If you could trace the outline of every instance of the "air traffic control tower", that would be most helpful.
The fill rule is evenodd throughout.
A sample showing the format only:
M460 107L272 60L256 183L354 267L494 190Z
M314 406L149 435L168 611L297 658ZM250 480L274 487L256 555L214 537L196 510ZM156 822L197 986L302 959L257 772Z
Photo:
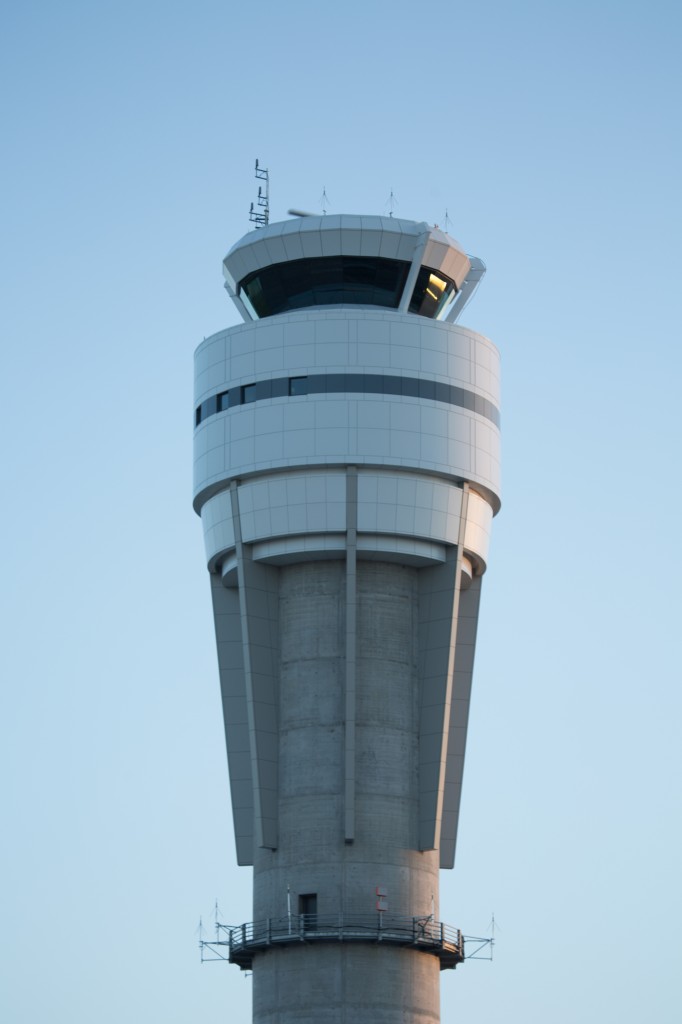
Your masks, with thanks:
M373 216L307 216L269 225L238 240L224 260L226 287L245 322L205 339L196 351L194 504L203 524L213 600L238 862L253 867L253 920L222 931L226 959L253 973L254 1024L433 1024L439 1020L439 970L455 967L465 956L460 932L440 917L439 868L453 868L481 582L486 566L491 521L499 506L498 352L488 339L456 323L458 315L485 268L445 233L424 223Z

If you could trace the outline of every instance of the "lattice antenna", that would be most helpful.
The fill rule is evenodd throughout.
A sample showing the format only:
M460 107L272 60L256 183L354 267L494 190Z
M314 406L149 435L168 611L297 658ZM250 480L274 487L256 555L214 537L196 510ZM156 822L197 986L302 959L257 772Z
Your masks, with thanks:
M452 221L449 217L447 206L445 210L444 221L444 230L447 234L452 225Z
M259 166L258 158L255 162L255 176L257 180L265 181L265 186L258 186L258 195L255 203L251 202L249 214L249 220L255 224L257 229L268 225L269 221L269 170Z
M320 203L322 210L323 215L326 215L327 211L327 208L331 205L328 197L326 192L326 188L323 184L323 192L320 198Z
M386 205L388 209L389 217L393 217L394 211L397 207L398 203L397 199L392 188L388 199Z

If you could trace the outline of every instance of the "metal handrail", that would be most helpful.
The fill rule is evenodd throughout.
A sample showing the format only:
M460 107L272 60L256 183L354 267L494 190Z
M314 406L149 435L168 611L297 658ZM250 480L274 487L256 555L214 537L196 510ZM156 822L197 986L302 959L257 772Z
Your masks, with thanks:
M250 967L254 954L274 946L300 942L305 943L345 941L384 943L412 947L439 956L442 966L454 966L464 959L464 940L460 930L435 920L430 916L403 916L377 912L368 914L299 914L244 923L236 927L216 922L216 939L201 942L202 959L226 959L243 967ZM210 951L213 956L204 956L204 950Z
M248 922L236 927L219 924L217 927L228 935L227 941L233 948L244 947L255 943L259 944L268 939L273 940L302 934L344 931L377 932L409 935L415 939L457 945L462 941L460 930L434 920L429 916L413 917L389 915L384 912L372 914L339 914L333 915L311 914L298 914L279 918Z

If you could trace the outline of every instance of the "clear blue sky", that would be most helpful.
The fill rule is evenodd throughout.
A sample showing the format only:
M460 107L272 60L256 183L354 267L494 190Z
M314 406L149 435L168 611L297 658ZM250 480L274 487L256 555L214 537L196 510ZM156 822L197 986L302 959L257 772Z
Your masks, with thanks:
M293 205L316 210L325 187L332 212L384 213L392 189L398 216L442 223L447 208L455 237L488 264L489 272L463 322L493 338L503 355L504 498L485 585L457 864L442 880L442 917L470 934L485 931L493 910L499 927L494 964L471 963L442 978L442 1023L579 1024L676 1024L680 1019L680 554L680 6L671 2L499 2L421 6L399 0L324 6L315 3L25 2L5 8L0 42L2 367L1 758L3 809L0 1018L8 1024L191 1024L204 1019L249 1023L251 983L234 968L199 964L195 928L218 897L223 921L250 919L250 871L235 867L208 583L199 522L191 510L192 350L202 337L237 321L222 287L221 258L248 226L255 156L271 170L273 220Z

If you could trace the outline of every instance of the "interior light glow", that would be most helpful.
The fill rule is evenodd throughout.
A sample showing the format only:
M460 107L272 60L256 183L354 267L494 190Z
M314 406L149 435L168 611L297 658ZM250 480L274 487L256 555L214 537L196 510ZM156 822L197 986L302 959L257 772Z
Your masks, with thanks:
M422 266L418 274L408 312L434 319L441 319L444 311L450 303L454 294L457 290L454 282L431 268Z
M429 284L436 288L441 292L445 290L447 282L432 273L429 276Z

